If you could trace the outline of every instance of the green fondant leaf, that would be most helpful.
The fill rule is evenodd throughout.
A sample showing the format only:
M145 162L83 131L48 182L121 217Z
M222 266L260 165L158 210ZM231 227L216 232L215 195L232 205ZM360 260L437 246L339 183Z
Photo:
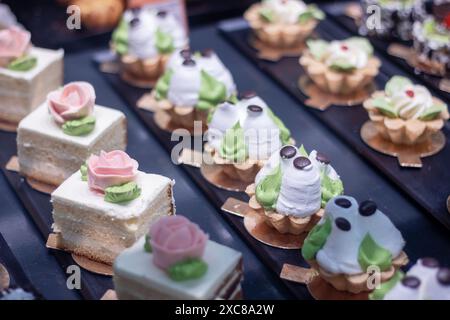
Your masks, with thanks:
M316 60L322 60L322 59L326 53L329 46L328 42L324 40L318 39L316 40L310 39L306 42L309 50Z
M290 131L284 124L281 120L281 119L276 116L270 108L265 109L267 110L269 116L275 124L276 124L280 131L280 140L282 143L283 144L288 144L290 140L291 135Z
M21 57L20 57L14 60L7 65L7 69L15 71L20 71L25 72L23 71L28 71L35 67L37 63L37 58L33 56L27 56L29 55Z
M393 96L396 92L403 91L404 87L408 85L412 85L413 84L408 78L400 76L394 76L386 83L385 87L385 91L388 96Z
M340 58L333 61L332 62L330 66L331 69L341 72L349 72L353 71L356 67L355 65L350 63L347 59L341 58Z
M68 121L63 124L62 127L63 132L68 135L75 136L79 136L86 135L93 131L95 127L96 120L94 116L86 116L86 117L79 119Z
M80 167L81 179L83 181L87 181L87 164L85 163Z
M382 272L390 268L392 264L392 257L391 253L387 250L378 245L374 240L369 233L364 237L364 238L359 248L358 257L358 261L364 273L369 266L378 266Z
M359 48L364 51L370 56L373 54L373 48L369 41L365 38L361 37L351 37L347 39L344 41L354 46Z
M326 217L324 222L322 224L318 224L312 228L305 240L302 249L302 255L305 260L311 260L315 259L317 253L325 244L330 233L332 229L332 222L330 218Z
M379 288L377 288L369 295L369 299L372 300L383 300L386 294L400 281L401 281L404 276L403 272L399 270L397 270L393 277L387 281L381 284Z
M221 82L217 80L202 69L201 74L201 83L199 95L199 101L196 107L202 110L208 110L214 107L222 101L224 101L227 97L227 91L225 85Z
M226 131L225 135L222 140L221 147L219 151L222 158L238 163L246 160L248 155L247 145L246 147L244 132L240 125L238 120L235 125L231 128Z
M279 196L280 188L281 190L282 174L281 165L279 164L276 168L259 183L256 188L256 198L259 204L260 204L267 210L272 210L276 208L276 204Z
M192 258L180 262L173 265L168 268L167 273L171 279L178 282L196 279L200 278L207 272L208 266L204 261L198 258Z
M113 203L119 203L128 202L135 199L139 197L141 193L141 190L137 184L133 181L117 186L113 186L106 188L105 193L105 198L104 196L105 201Z
M155 45L158 50L159 53L166 54L173 52L175 48L174 45L174 41L173 37L169 34L162 31L158 28L155 34Z
M439 116L445 109L446 111L446 105L444 104L440 104L438 105L434 105L423 112L419 118L420 120L427 121L432 120Z
M144 250L149 253L151 253L153 251L152 248L150 241L150 237L147 233L145 236Z
M265 21L270 23L274 21L274 16L273 11L267 8L262 8L259 12L261 18Z
M301 148L298 148L300 155L305 157L309 157L309 155L305 148L303 144L299 147Z
M324 19L325 15L317 6L313 5L309 5L307 10L299 15L298 20L298 22L302 24L306 23L312 19L320 20Z
M329 200L339 195L342 195L344 191L343 183L342 183L341 179L334 180L332 179L327 175L323 172L321 174L321 193L322 191L321 200L321 205L323 209Z
M373 99L372 100L372 105L384 115L391 118L396 118L398 115L395 109L387 99L383 97L377 97Z
M441 28L437 28L438 25L434 19L429 19L424 22L423 27L424 33L427 38L436 42L440 42L441 43L446 44L450 43L450 33L449 29Z
M128 23L124 20L126 19L122 19L119 24L117 28L114 31L112 35L112 42L114 50L119 54L122 55L126 54L128 51Z
M156 100L162 100L167 98L167 96L173 71L171 69L167 70L166 70L164 74L159 78L155 86L155 96Z

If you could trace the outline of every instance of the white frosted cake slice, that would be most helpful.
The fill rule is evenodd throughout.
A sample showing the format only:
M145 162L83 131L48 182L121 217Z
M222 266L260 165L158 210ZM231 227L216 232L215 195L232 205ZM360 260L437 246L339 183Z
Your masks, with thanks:
M143 237L130 248L122 252L114 262L114 284L117 296L120 300L183 299L195 300L214 299L242 299L241 284L243 274L242 255L237 251L209 240L207 235L201 235L198 226L181 216L173 216L159 219L151 228L150 234ZM167 226L160 226L162 219Z
M61 243L64 249L100 262L111 264L119 253L132 245L147 232L150 225L159 217L173 214L175 210L172 193L173 180L160 175L148 174L137 170L137 163L121 151L115 151L108 153L102 153L100 157L92 156L88 159L87 181L83 180L83 174L79 171L75 173L57 188L51 195L51 201L53 205L54 232L60 234ZM131 159L133 163L132 174L128 175L124 174L124 170L129 170L129 166L121 166L122 160L116 157L125 157L126 162ZM100 164L89 166L93 158ZM105 173L105 168L112 168L111 173ZM107 198L111 193L115 193L116 197ZM96 170L98 170L98 177L93 177ZM116 181L117 185L111 186L112 181ZM130 185L134 185L129 189L125 188Z
M17 123L45 101L47 94L61 86L63 82L63 58L64 54L63 50L51 50L33 47L29 51L29 55L36 58L36 65L31 69L27 71L17 71L8 69L4 67L0 67L0 119L6 122Z
M17 139L18 155L21 175L52 185L58 186L79 168L91 154L98 153L102 150L109 151L118 149L125 150L127 141L126 115L117 110L92 104L90 115L83 119L89 119L95 118L95 124L89 123L87 125L89 132L81 135L72 135L79 133L77 128L83 129L82 125L75 128L75 132L66 133L63 126L75 122L67 121L61 125L50 113L47 102L30 114L19 123Z

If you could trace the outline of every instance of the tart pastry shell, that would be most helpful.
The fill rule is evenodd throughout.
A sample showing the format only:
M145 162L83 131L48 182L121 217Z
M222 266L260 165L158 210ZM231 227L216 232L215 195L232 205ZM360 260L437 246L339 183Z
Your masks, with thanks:
M140 59L134 56L126 54L120 57L121 70L122 74L126 77L137 81L141 81L150 82L155 81L163 74L166 62L168 61L169 55L159 55L153 58L145 59Z
M366 286L371 275L367 273L362 273L353 275L343 274L334 274L327 271L320 267L316 260L307 260L308 264L313 268L318 271L320 277L329 283L338 290L350 292L356 294L363 292L368 292L373 291ZM396 258L392 260L392 265L387 271L382 271L380 275L381 276L380 280L382 284L392 278L397 270L401 267L407 264L409 260L405 252L402 251Z
M249 204L250 207L264 215L266 223L270 226L276 229L279 233L283 234L287 234L298 235L308 232L317 224L324 214L324 210L322 209L310 216L302 218L286 215L281 214L274 211L270 211L264 210L261 205L257 202L255 194L256 187L254 183L247 187L246 192L250 197Z

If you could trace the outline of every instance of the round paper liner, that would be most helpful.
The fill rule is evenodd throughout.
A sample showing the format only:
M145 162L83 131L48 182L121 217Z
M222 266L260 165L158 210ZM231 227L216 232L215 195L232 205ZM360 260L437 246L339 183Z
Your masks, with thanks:
M283 234L279 232L274 228L270 226L266 223L266 218L261 214L254 210L249 210L244 217L244 225L247 231L257 240L267 245L282 249L300 249L308 233L306 232L299 235L287 234Z
M376 86L373 82L365 87L350 94L346 95L342 95L334 94L324 91L317 86L305 73L298 79L298 87L305 95L309 97L308 101L306 101L306 105L315 108L323 110L327 108L332 105L341 106L347 106L347 107L360 105L362 103L371 96L372 93L376 90Z
M1 264L0 265L0 290L3 290L8 288L10 284L10 277L8 272L5 267Z
M50 195L53 191L57 189L58 186L53 185L42 182L37 180L33 178L27 177L26 180L29 186L33 189L42 193Z
M72 257L75 262L82 268L93 273L102 275L107 276L112 276L113 274L113 267L110 265L95 261L83 256L72 254Z
M230 178L229 176L225 174L221 165L215 164L208 164L203 162L200 168L201 173L206 180L215 186L222 189L229 191L241 192L245 190L249 182L244 182L240 180Z
M131 74L125 71L120 73L120 75L121 79L132 86L144 89L149 89L153 88L157 81L157 79L149 79L149 80L137 78L135 77Z
M2 131L16 133L17 131L18 123L15 123L0 119L0 130Z
M440 131L435 132L429 139L421 143L414 145L405 145L395 144L383 138L376 128L373 122L369 120L362 127L360 133L362 140L373 149L381 153L399 158L400 166L421 166L420 158L431 156L436 154L444 148L446 141L445 135Z
M262 41L253 34L248 38L248 42L252 48L258 51L258 57L262 59L276 62L280 60L281 58L286 57L299 57L302 53L306 47L305 43L301 43L296 45L292 47L286 47L288 48L270 46L270 45Z

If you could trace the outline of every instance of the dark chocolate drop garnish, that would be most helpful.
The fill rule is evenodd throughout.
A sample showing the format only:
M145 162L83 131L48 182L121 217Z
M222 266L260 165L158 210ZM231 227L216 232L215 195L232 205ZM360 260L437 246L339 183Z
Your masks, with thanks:
M437 268L439 267L439 263L438 260L435 259L430 257L425 257L427 258L422 258L421 261L422 265L429 268Z
M359 213L363 216L367 217L372 215L376 212L377 208L377 207L376 203L370 200L366 200L362 202L361 202L359 206Z
M440 284L444 286L450 286L450 269L448 268L440 268L437 274L437 279Z
M348 199L344 198L336 198L338 199L334 199L336 200L334 201L337 206L338 204L338 206L343 208L347 208L351 207L351 203Z
M410 288L415 289L419 287L421 282L420 279L414 276L405 276L402 280L402 284L406 287Z
M295 156L297 152L297 151L296 147L292 146L285 146L281 148L280 153L281 158L285 159L289 159Z
M247 110L253 113L260 113L264 110L263 109L261 106L256 105L249 105L247 108Z
M306 157L301 156L296 158L295 158L293 162L294 167L301 170L311 165L311 161Z
M185 59L182 64L185 66L195 66L196 64L196 63L193 59L187 58L189 59Z
M317 161L321 162L322 163L329 164L331 162L327 156L322 153L318 152L317 151L316 157Z
M346 219L342 217L340 217L335 220L336 227L337 226L340 230L345 231L349 231L351 229L351 225L350 222Z

